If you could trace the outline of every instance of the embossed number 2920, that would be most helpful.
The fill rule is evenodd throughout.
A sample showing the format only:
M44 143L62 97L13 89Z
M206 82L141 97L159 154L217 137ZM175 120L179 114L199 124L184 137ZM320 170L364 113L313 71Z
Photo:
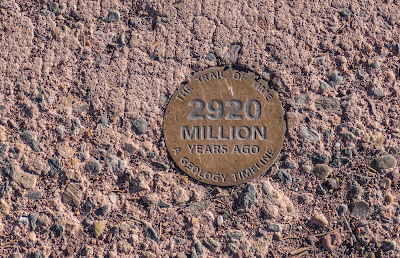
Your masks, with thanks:
M203 120L207 118L213 120L221 119L224 114L224 105L222 101L217 99L212 99L208 101L206 106L204 101L200 99L192 99L188 105L192 107L197 107L189 114L188 119L193 120ZM246 118L250 120L254 120L258 119L261 115L261 105L259 101L255 99L250 99L245 103L244 108L244 114ZM241 101L237 99L230 99L225 104L226 107L233 107L225 117L225 120L239 120L244 119L242 115L238 114L244 106ZM200 114L204 109L206 107L209 114L206 115Z

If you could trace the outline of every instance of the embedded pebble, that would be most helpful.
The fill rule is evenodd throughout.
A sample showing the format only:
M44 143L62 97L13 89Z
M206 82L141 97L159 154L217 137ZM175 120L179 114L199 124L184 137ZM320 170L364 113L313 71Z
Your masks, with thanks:
M29 146L33 151L37 152L41 151L41 149L34 138L33 137L30 131L25 131L20 134L20 137L23 143Z
M331 173L331 168L327 165L323 164L320 164L316 165L313 171L316 178L322 180L328 177Z
M229 64L236 64L238 60L239 52L241 49L241 45L237 44L233 44L232 46L231 44L229 51L225 54L224 58L226 63Z
M332 251L336 249L336 248L342 244L342 240L340 234L336 232L333 232L335 233L325 235L322 241L322 243L325 248L326 249L331 252Z
M188 195L186 190L180 187L176 189L175 190L173 195L173 199L176 204L181 204L186 203L190 199Z
M249 184L244 194L243 199L243 204L246 206L244 207L249 207L254 204L257 203L257 192L254 184L250 183Z
M93 232L94 237L97 238L101 235L102 235L105 230L107 223L106 219L101 221L95 221L92 226Z
M338 214L339 216L343 216L348 210L348 209L347 205L343 204L340 204L338 208Z
M224 220L222 216L220 215L219 215L216 220L216 222L217 226L221 226L223 224Z
M277 176L283 183L287 184L291 184L292 182L292 178L290 172L288 170L280 169L277 174Z
M36 176L25 172L19 171L14 174L14 180L21 185L26 189L32 189L36 187L36 183L37 181Z
M135 132L136 133L139 135L146 133L146 132L148 128L148 123L146 119L140 118L133 123L132 128Z
M386 189L385 190L390 188L391 186L391 180L389 178L385 178L381 180L380 184L379 184L382 189Z
M134 250L133 246L129 243L128 243L126 239L124 239L119 241L118 240L117 246L117 250L122 253L131 254Z
M337 71L334 71L329 77L329 82L331 86L335 88L335 87L339 85L343 79L342 77L338 75Z
M280 232L281 230L281 226L278 224L276 224L272 223L274 224L269 224L266 226L266 230L270 232Z
M105 19L106 22L112 22L117 21L120 19L120 15L119 12L115 11L112 11L110 10L107 15Z
M397 249L396 248L396 242L394 241L385 241L382 245L381 249L383 250L381 251L387 252L393 250Z
M390 154L386 154L388 155L383 155L378 157L374 159L371 165L376 169L378 170L387 169L393 168L397 166L397 160Z
M59 135L60 140L63 140L65 137L65 127L62 125L57 125L55 129L56 131Z
M362 219L365 219L369 214L371 210L371 209L366 201L360 200L362 201L356 201L350 206L352 214Z
M212 253L216 253L219 248L222 245L219 242L209 237L207 237L203 239L203 243L205 247L209 249Z
M244 232L242 231L236 230L232 230L234 231L231 231L227 233L227 237L231 239L239 239L239 240L244 236Z
M299 135L300 137L308 139L312 141L316 141L320 140L320 135L315 131L309 128L305 127L301 127L299 131Z
M26 194L26 198L27 197L30 199L37 200L41 198L42 198L43 195L42 191L30 191Z
M102 168L102 166L99 161L93 158L91 158L85 165L85 169L87 172L96 173L100 172Z
M326 217L321 213L316 213L312 218L312 223L318 226L322 227L326 227L330 224L329 223Z
M159 242L160 240L159 236L158 235L154 229L151 225L147 225L144 229L143 232L144 236L149 238L156 242Z

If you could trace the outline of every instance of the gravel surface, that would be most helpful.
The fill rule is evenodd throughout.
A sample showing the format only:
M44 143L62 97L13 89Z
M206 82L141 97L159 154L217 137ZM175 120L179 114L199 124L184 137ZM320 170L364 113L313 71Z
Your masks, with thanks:
M286 257L300 255L309 257L399 257L400 192L398 167L400 135L399 121L400 17L400 1L248 1L174 0L170 1L72 0L47 1L1 0L0 8L0 257ZM252 70L267 80L278 94L284 108L287 127L286 140L277 161L265 174L249 183L233 187L222 188L200 184L179 170L168 156L162 134L163 116L168 100L178 87L194 73L218 65L234 65Z

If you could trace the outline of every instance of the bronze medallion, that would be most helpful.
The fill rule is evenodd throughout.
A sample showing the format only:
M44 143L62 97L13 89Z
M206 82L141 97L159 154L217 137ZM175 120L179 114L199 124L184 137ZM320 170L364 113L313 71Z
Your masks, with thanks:
M244 183L257 177L266 171L272 164L281 150L285 132L285 123L283 117L283 109L275 92L269 87L267 82L250 71L223 67L214 67L195 74L188 83L183 84L171 98L165 114L164 127L164 135L167 148L173 160L184 172L195 179L208 184L223 186L230 186Z

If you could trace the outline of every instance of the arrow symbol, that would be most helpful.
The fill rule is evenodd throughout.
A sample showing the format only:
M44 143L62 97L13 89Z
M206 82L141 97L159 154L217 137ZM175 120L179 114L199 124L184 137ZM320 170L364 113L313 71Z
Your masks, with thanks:
M173 148L174 152L175 150L175 155L179 153L181 149L182 148L176 147L178 148Z

